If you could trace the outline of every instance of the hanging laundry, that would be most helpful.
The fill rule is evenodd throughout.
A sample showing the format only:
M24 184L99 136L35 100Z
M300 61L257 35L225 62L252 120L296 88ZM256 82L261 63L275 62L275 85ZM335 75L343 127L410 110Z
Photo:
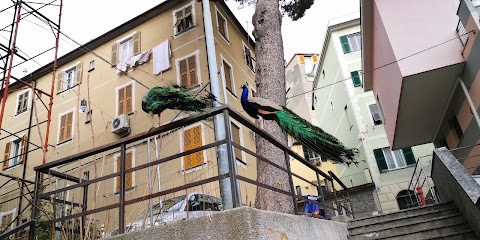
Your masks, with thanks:
M138 55L137 62L140 65L142 65L149 61L151 50L150 50L143 52Z
M166 70L170 68L171 68L170 58L171 56L171 51L170 47L169 40L164 41L164 42L157 46L152 49L153 55L153 74L157 75Z
M117 71L117 74L121 74L122 72L126 72L127 70L127 66L129 65L125 62L119 61L116 67Z

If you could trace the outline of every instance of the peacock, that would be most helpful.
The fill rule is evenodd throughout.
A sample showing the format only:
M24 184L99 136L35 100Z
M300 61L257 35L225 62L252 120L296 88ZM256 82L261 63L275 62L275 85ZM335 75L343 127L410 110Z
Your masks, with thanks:
M277 122L283 132L291 136L310 149L319 154L323 157L331 160L336 163L344 163L348 165L352 163L356 164L355 157L358 153L358 149L351 149L346 147L335 137L318 127L313 125L306 120L302 118L289 109L284 106L281 106L269 100L257 97L248 98L249 91L246 85L242 85L241 105L247 114L256 119L260 116L266 120L273 120Z
M215 97L210 93L200 96L198 99L193 95L189 92L185 91L180 87L176 86L155 86L143 97L141 106L143 111L147 113L158 114L162 112L167 109L175 109L184 111L189 112L203 112L207 108L213 106L213 102L215 101Z

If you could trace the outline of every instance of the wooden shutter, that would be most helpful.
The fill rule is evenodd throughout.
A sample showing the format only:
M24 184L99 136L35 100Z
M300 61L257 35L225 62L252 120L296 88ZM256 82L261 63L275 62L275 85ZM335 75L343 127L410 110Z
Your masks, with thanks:
M129 114L133 112L132 101L132 86L131 84L125 87L125 98L124 102L125 108L125 113L128 114Z
M62 91L63 91L63 77L64 73L65 72L61 71L57 74L57 93L58 93Z
M183 136L184 146L184 151L187 151L193 149L193 142L192 137L193 129L192 128L184 130ZM184 170L192 168L193 165L192 160L193 156L194 158L194 154L191 154L184 157Z
M137 33L134 33L132 37L133 47L133 54L134 56L138 54L140 54L141 50L140 39L140 32L135 32Z
M223 64L224 68L225 80L226 84L226 88L232 92L233 94L232 82L232 78L231 80L232 75L230 66L224 61Z
M416 164L416 162L415 157L411 148L405 148L407 149L402 149L407 165L411 165Z
M377 163L380 173L383 170L387 170L388 168L385 158L385 157L381 148L378 148L373 150L375 158L376 158Z
M190 87L192 87L198 85L198 83L196 71L196 57L195 55L188 58L188 68Z
M19 163L22 163L24 160L26 152L26 147L28 143L27 140L27 135L25 135L22 137L21 144L21 149L19 159Z
M340 39L342 47L344 54L352 52L351 51L351 49L348 41L348 37L346 36L341 36Z
M186 151L197 148L203 145L202 138L202 130L201 126L197 126L192 128L184 130L183 136L184 138L184 151ZM202 165L204 162L203 151L198 151L200 152L193 153L189 155L184 157L184 170L196 167Z
M66 133L65 140L70 140L72 137L72 126L73 112L69 112L71 113L66 114L67 118L66 122L65 133Z
M362 86L362 82L358 71L354 71L350 73L351 75L351 76L353 83L354 87Z
M130 172L125 174L125 189L127 190L133 188L133 172ZM133 165L132 158L132 152L128 152L127 154L126 152L126 157L125 168L126 170L131 169Z
M111 52L111 64L114 66L116 66L118 62L118 44L116 43L112 45Z
M303 55L300 55L299 58L300 63L303 64L305 63L305 60Z
M118 91L118 115L124 114L125 96L125 86L124 88L120 88Z
M233 142L238 143L236 144L241 145L240 133L240 129L238 126L233 123L231 123L232 134ZM234 147L234 151L236 159L243 161L242 156L242 150L241 150L238 148Z
M200 125L193 128L193 136L194 148L197 148L203 146L202 137L202 128ZM195 167L198 166L202 165L204 162L203 151L200 151L195 153L195 157L193 163Z
M115 160L116 162L116 167L115 171L116 173L120 171L120 159L121 159L119 155ZM117 176L116 179L116 191L115 191L116 193L120 192L120 176Z
M187 61L186 59L179 62L180 72L180 85L183 87L189 88L188 87L187 65Z
M59 142L63 142L65 139L66 125L66 121L67 115L63 115L62 117L61 115L60 128L60 133Z
M4 169L8 168L9 164L9 160L10 156L11 146L12 142L7 142L5 148L4 158L3 161L2 165L2 169Z
M83 66L81 62L76 65L76 80L75 78L76 84L81 84L82 80L82 68Z
M313 55L312 58L314 63L318 63L319 60L317 55Z

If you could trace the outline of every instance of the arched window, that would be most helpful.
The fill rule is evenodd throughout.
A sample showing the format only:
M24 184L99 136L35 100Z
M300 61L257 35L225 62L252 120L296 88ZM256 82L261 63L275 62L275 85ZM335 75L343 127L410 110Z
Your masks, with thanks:
M399 208L400 209L405 209L414 207L419 206L419 202L417 198L417 196L413 191L409 190L403 190L398 193L397 197L396 197Z

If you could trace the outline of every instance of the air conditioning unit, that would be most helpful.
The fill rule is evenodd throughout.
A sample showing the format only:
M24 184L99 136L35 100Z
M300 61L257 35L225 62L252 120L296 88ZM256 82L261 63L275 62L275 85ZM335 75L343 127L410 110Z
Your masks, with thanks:
M118 134L121 134L126 132L130 129L127 116L124 114L122 114L113 119L112 124L112 128L111 132Z

